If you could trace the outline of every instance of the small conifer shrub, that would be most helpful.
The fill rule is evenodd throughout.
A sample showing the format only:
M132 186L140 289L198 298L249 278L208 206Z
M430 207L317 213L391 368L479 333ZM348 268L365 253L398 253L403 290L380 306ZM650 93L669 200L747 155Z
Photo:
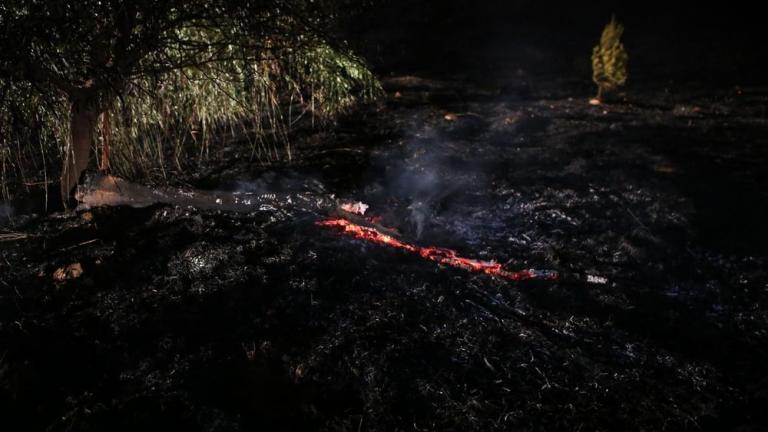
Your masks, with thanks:
M627 71L628 55L621 41L621 37L624 31L624 27L616 21L614 16L603 30L599 44L594 47L592 55L593 76L593 80L598 87L598 91L597 95L591 102L595 104L601 103L605 94L625 85L627 78Z

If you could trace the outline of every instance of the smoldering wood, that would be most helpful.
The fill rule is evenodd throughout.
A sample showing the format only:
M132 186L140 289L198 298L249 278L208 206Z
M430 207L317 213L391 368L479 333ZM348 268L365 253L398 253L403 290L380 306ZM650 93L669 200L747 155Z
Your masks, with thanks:
M83 183L76 188L75 197L78 202L77 211L85 211L93 208L127 206L137 208L142 208L162 204L194 208L200 210L216 210L237 213L270 212L284 211L293 214L303 213L319 217L343 217L356 224L373 228L385 234L395 237L400 237L399 231L382 225L371 218L349 209L361 206L369 207L363 203L339 199L332 195L326 195L308 192L284 193L263 193L228 191L209 191L190 188L154 187L137 184L115 176L100 174L87 175Z
M77 187L75 197L78 202L78 210L85 210L96 207L130 206L136 208L148 207L157 204L164 204L195 208L201 210L218 210L230 212L250 213L256 211L294 210L325 214L337 212L341 203L332 197L308 193L261 193L230 191L209 191L187 188L162 187L158 188L137 184L115 176L95 174L87 177L83 183Z

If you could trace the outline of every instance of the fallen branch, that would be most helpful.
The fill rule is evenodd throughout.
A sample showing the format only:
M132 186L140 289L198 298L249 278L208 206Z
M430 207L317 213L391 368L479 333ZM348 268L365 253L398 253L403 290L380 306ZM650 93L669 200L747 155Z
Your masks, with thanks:
M86 210L96 207L128 206L137 208L148 207L159 203L187 207L191 207L201 210L216 210L246 213L257 211L282 210L295 209L326 214L338 208L340 203L331 197L307 193L258 193L196 190L166 187L156 188L135 184L114 176L95 175L87 178L83 185L78 186L75 196L79 203L78 210Z
M26 233L16 232L0 232L0 242L10 242L24 240L32 236Z
M404 242L390 235L382 233L373 228L356 224L345 219L331 219L318 222L319 226L341 229L341 233L371 242L392 247L419 255L423 258L442 264L475 272L480 272L514 281L533 280L558 280L557 272L546 270L530 270L510 271L503 268L501 264L494 261L483 261L460 257L454 250L434 247L423 247Z
M92 239L90 240L81 242L77 244L60 249L61 252L70 250L75 249L79 247L95 243L96 242L100 240L98 239Z

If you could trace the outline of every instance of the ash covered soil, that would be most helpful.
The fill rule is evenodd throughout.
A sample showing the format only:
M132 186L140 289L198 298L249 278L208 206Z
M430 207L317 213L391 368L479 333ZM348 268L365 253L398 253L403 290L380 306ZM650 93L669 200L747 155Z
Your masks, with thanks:
M159 205L144 209L104 207L81 215L19 216L3 230L27 234L27 240L0 242L0 413L4 423L25 430L307 430L766 430L768 400L768 126L765 88L726 88L704 92L695 87L633 91L624 102L592 108L564 82L482 88L460 80L436 81L405 77L387 81L388 99L381 107L355 113L330 132L308 134L296 140L293 164L264 168L230 152L192 183L203 187L264 193L300 191L364 201L409 243L455 248L462 256L502 262L507 269L552 269L564 275L561 281L518 283L439 265L412 255L338 234L314 225L323 215L273 206L246 215ZM60 283L53 280L57 269L79 262L83 274ZM607 277L608 284L587 284L579 278L589 274Z

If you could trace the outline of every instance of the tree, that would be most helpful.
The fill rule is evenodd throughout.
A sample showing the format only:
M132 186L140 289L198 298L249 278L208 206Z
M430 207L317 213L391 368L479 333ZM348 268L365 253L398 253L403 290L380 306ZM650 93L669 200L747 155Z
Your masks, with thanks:
M328 2L265 0L5 0L0 6L0 76L5 82L1 98L0 126L8 132L19 134L20 124L13 124L14 112L31 112L43 119L68 116L64 148L60 182L62 197L66 200L88 164L97 123L105 137L113 133L110 114L117 103L126 106L126 100L143 103L143 109L157 109L151 106L162 91L171 101L165 110L174 110L188 88L215 88L216 97L230 99L244 106L248 103L248 92L255 93L257 73L280 74L282 90L290 89L301 93L302 78L321 79L322 73L334 75L326 84L340 83L347 97L356 83L371 81L371 74L340 45L333 45L329 30L334 14ZM241 80L239 86L227 95L228 80L235 75ZM124 124L138 121L135 116L121 116L124 130L131 129Z
M628 55L621 41L622 36L625 28L612 17L611 21L607 24L603 31L599 44L594 47L592 55L593 76L593 80L598 87L598 91L597 95L593 100L600 104L606 92L612 91L620 87L625 85L627 77L627 69Z

